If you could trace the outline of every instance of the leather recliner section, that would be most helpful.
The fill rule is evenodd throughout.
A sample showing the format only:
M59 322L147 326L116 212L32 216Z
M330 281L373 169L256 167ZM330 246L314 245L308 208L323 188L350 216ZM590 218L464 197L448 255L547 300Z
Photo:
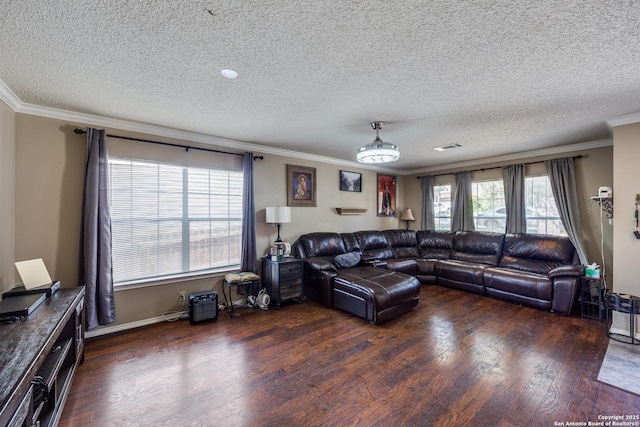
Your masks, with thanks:
M563 314L569 314L576 300L577 291L584 269L577 260L577 255L569 239L565 237L529 234L503 234L471 231L457 232L426 230L417 231L396 229L382 231L368 230L351 233L312 233L302 236L294 243L293 251L296 256L305 259L305 285L311 297L324 304L349 311L373 320L404 312L413 305L411 292L405 293L399 302L385 299L386 291L374 291L379 284L393 289L408 276L419 279L420 283L441 285ZM333 261L336 256L348 252L359 252L362 258L360 266L367 265L362 271L346 268L337 268ZM383 271L397 273L390 283L385 282ZM388 302L392 306L384 307Z

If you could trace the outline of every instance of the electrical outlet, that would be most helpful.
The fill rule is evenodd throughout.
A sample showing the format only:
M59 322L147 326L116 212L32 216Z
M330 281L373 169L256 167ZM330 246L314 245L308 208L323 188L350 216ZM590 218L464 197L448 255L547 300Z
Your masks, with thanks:
M181 291L180 290L179 295L180 302L185 302L186 300L186 291Z

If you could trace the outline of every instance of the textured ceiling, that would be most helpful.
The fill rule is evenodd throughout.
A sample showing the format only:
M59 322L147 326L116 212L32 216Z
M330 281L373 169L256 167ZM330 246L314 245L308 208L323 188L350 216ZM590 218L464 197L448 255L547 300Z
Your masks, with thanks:
M169 1L3 0L0 9L0 79L24 103L169 127L263 145L353 161L357 149L375 138L370 121L386 121L380 138L400 146L401 159L391 166L405 171L449 163L609 138L606 119L640 111L640 2L631 0L537 1L393 1L179 0ZM447 152L434 152L432 148L455 142L464 147ZM220 76L222 68L232 68L240 74L234 81Z

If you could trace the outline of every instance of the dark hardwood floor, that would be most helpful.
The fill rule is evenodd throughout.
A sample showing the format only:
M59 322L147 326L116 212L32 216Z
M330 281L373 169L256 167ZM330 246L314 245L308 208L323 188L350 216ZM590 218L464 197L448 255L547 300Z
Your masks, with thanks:
M422 286L420 302L414 311L383 325L374 327L361 319L308 301L269 311L238 309L239 317L229 318L227 312L219 312L215 322L193 325L186 321L159 324L87 341L85 361L76 375L60 426L340 426L347 425L376 426L553 426L557 423L599 421L598 415L640 415L640 397L595 381L608 343L603 324L576 316L564 317L438 286Z

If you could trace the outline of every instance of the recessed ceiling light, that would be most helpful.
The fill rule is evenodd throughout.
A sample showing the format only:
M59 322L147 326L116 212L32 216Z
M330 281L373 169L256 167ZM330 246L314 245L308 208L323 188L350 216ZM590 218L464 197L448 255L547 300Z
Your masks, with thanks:
M234 79L238 77L238 73L235 71L231 69L223 69L222 68L221 73L224 77L231 79Z
M457 148L462 147L462 145L455 143L453 144L443 145L443 146L432 148L436 151L444 151L453 149Z

